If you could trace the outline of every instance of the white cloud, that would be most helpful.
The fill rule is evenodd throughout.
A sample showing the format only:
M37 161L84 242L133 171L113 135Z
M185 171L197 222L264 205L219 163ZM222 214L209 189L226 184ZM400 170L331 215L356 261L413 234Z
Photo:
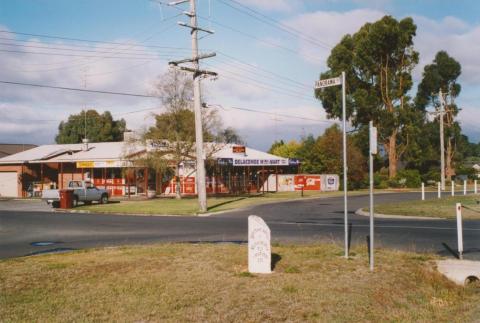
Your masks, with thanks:
M319 40L317 43L321 42L321 46L315 45L306 40L299 40L299 50L306 61L318 65L318 61L311 58L318 58L325 62L329 55L331 48L337 44L345 34L350 34L354 33L363 25L367 22L373 22L383 17L385 13L377 10L365 9L359 9L345 12L323 11L301 14L292 19L286 21L285 23L297 30L301 30L303 34L305 34L314 39Z
M457 18L451 17L447 17L439 21L420 16L413 16L414 19L417 24L417 36L415 39L415 47L420 53L420 63L415 72L416 79L420 79L424 65L431 63L436 53L441 50L445 50L462 65L462 74L459 81L465 84L480 86L480 64L478 64L480 55L480 25L471 26Z
M299 0L241 0L240 3L250 6L255 7L259 9L268 11L289 12L297 9L302 6L303 1Z
M58 42L46 42L35 39L31 39L25 42L15 41L3 41L17 46L2 45L3 52L0 58L1 79L7 81L106 91L151 94L156 79L167 67L166 61L160 57L158 52L154 52L145 47L110 45L103 45L90 46L84 43L74 46ZM147 113L123 114L127 112L160 106L157 99L67 91L16 85L1 84L0 89L0 119L2 123L0 133L0 142L13 141L28 134L30 138L21 141L52 142L60 120L65 119L71 114L79 113L83 108L94 108L101 112L107 110L111 111L114 116L122 117L127 120L127 126L134 129L152 123ZM56 122L48 121L35 122L34 120L56 120ZM68 56L54 55L52 53L60 53ZM75 55L92 56L87 58ZM155 58L155 60L146 60L146 58ZM39 53L50 53L45 55Z

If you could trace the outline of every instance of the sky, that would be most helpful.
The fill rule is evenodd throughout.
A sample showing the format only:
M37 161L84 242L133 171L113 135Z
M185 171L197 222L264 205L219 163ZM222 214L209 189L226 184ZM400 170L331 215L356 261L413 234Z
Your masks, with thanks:
M203 100L217 110L225 127L234 127L250 147L267 150L274 140L297 140L309 134L318 135L338 120L327 120L321 102L313 97L313 87L320 74L327 70L326 61L332 48L347 33L353 34L365 23L375 21L388 14L397 18L412 17L417 26L415 45L420 54L420 61L413 72L416 90L425 65L431 63L438 50L445 50L462 64L462 74L459 79L462 90L457 102L461 109L459 119L466 134L475 142L480 142L480 47L480 2L471 0L449 1L443 0L405 1L383 0L197 0L200 26L215 31L212 35L202 34L199 43L201 53L215 52L217 56L202 61L202 68L217 72L219 77L202 79ZM16 82L93 90L151 95L168 66L168 62L191 56L190 31L176 23L189 20L181 11L189 9L187 3L174 8L153 0L0 0L0 81ZM160 113L162 108L158 98L137 97L42 88L0 83L0 143L53 144L59 122L87 108L111 112L115 118L125 118L129 129L141 131L152 124L152 113ZM289 28L280 27L276 21Z

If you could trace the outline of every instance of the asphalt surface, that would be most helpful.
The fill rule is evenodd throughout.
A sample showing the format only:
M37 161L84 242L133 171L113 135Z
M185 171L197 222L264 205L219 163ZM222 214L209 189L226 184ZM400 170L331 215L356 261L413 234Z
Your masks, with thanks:
M0 258L7 258L54 252L59 252L85 248L161 242L225 242L244 243L247 238L247 216L254 214L262 217L271 229L273 242L290 243L335 242L344 245L343 197L334 197L293 201L260 205L245 209L204 217L129 216L70 213L53 213L50 208L37 201L0 201ZM457 248L456 220L383 219L377 218L375 222L375 247L386 247L414 251L427 251L453 257ZM368 206L368 196L351 196L349 200L349 228L352 244L366 244L369 227L369 218L353 214L359 208ZM468 259L480 259L480 221L464 221L464 257ZM420 193L392 193L375 195L375 203L420 199ZM435 198L437 193L427 193L427 198Z

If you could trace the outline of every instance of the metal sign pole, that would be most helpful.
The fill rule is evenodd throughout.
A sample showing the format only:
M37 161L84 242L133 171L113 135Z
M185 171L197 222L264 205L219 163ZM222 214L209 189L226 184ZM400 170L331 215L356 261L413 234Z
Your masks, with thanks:
M369 121L369 177L370 187L369 191L370 195L370 208L369 206L370 214L370 231L369 242L370 256L369 254L370 270L373 271L374 269L374 203L373 194L374 186L373 163L373 155L377 153L377 129L373 125L373 121Z
M347 192L348 188L347 183L348 170L347 163L347 147L346 124L346 89L345 72L342 72L342 108L343 130L343 175L344 197L344 217L345 251L345 258L349 258L348 242L349 238L348 233L348 213Z
M315 86L316 89L320 89L333 86L342 85L342 115L343 149L343 175L344 197L344 214L345 254L345 258L349 258L349 252L348 247L349 243L348 224L348 209L347 198L348 184L347 178L348 174L347 159L347 147L346 124L346 81L345 72L342 72L341 77L337 77L333 78L320 80L316 81Z

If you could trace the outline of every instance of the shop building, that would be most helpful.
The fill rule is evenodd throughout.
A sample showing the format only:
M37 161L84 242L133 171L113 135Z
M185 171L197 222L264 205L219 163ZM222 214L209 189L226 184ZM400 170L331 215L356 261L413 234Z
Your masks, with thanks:
M98 188L105 188L111 196L124 196L152 194L170 196L176 193L176 182L173 171L161 173L152 169L138 166L137 159L153 148L147 145L124 142L71 144L61 145L45 145L5 157L0 159L0 196L28 197L39 196L44 188L65 188L70 180L91 180ZM316 178L311 177L320 175L298 175L300 164L298 160L276 156L240 145L206 143L207 194L233 194L288 190L312 189L319 190L328 186L321 184L320 177ZM196 181L195 162L193 158L179 164L180 192L184 195L196 195ZM338 189L338 175L335 184L328 187ZM173 169L178 166L172 163L171 168ZM307 180L311 185L306 185Z

